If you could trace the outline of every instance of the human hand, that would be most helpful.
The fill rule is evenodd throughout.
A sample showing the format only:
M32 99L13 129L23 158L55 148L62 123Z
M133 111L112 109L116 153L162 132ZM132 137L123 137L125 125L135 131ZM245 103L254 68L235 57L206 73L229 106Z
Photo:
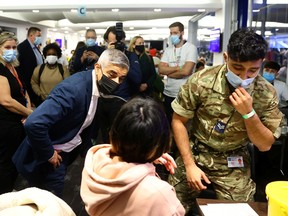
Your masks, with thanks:
M174 174L175 172L175 168L177 168L177 166L173 158L174 157L171 157L168 153L164 153L164 154L153 162L153 163L157 164L161 164L165 166L166 170L170 172L170 174Z
M89 51L85 50L82 55L81 58L81 62L85 61L88 57L88 52Z
M54 152L53 156L47 161L52 164L54 168L58 167L62 161L62 157L60 156L56 150L54 150Z
M96 60L98 60L99 57L95 52L91 51L87 51L87 56L88 54L89 58Z
M208 178L205 174L198 166L194 165L193 166L186 168L186 174L188 185L192 188L199 191L207 189L207 188L204 184L203 186L202 180L203 180L208 184L210 184L211 183Z
M253 109L252 104L253 100L252 98L246 90L242 87L238 87L229 97L230 100L233 106L236 110L238 112L242 115L244 115L251 112Z
M139 88L140 93L141 92L145 91L148 87L149 86L145 83L142 83Z

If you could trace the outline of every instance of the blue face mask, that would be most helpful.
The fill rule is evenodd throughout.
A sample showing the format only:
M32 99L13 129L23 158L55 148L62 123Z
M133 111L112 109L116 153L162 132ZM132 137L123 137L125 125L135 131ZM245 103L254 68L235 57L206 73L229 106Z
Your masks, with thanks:
M243 80L238 76L234 74L231 70L230 71L227 64L227 68L228 72L226 74L227 79L230 84L235 88L239 87L240 86L246 89L247 88L248 88L250 84L254 81L255 77L250 78Z
M89 46L94 46L96 42L96 40L91 38L89 38L86 40L86 44L89 48Z
M172 35L170 36L172 44L175 45L179 44L181 40L180 39L178 35Z
M41 37L36 37L34 43L37 47L41 42L42 38L41 40Z
M3 59L5 62L9 62L9 63L14 61L17 57L17 51L12 49L7 50L6 48L3 52L3 56L2 54Z
M275 74L274 73L270 73L266 71L263 71L263 76L268 82L272 83L275 79Z

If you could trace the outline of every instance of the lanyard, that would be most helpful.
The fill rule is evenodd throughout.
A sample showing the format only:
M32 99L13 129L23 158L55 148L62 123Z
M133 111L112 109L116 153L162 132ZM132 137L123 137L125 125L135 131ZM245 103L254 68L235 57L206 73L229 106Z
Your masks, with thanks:
M22 94L25 98L24 89L22 83L19 78L17 73L14 67L11 65L6 64L6 66L17 80L19 84L21 91Z
M178 57L176 51L176 47L174 47L174 60L176 64L176 66L180 66L180 61L181 55L182 45L179 50L179 52Z

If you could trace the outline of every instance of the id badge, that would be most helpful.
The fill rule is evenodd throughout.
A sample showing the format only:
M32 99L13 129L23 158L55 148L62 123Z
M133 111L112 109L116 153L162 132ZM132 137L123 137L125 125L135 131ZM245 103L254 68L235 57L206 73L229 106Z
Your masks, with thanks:
M226 126L226 124L220 121L217 121L217 122L214 128L216 132L217 131L219 133L224 133Z
M235 168L244 167L243 157L241 156L230 156L232 157L227 157L228 167L231 168Z

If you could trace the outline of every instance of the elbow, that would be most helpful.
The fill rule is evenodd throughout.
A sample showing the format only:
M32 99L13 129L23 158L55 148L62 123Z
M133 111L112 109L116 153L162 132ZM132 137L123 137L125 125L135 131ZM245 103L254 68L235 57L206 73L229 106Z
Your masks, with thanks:
M271 148L273 143L271 144L258 147L259 151L264 152L269 151Z

